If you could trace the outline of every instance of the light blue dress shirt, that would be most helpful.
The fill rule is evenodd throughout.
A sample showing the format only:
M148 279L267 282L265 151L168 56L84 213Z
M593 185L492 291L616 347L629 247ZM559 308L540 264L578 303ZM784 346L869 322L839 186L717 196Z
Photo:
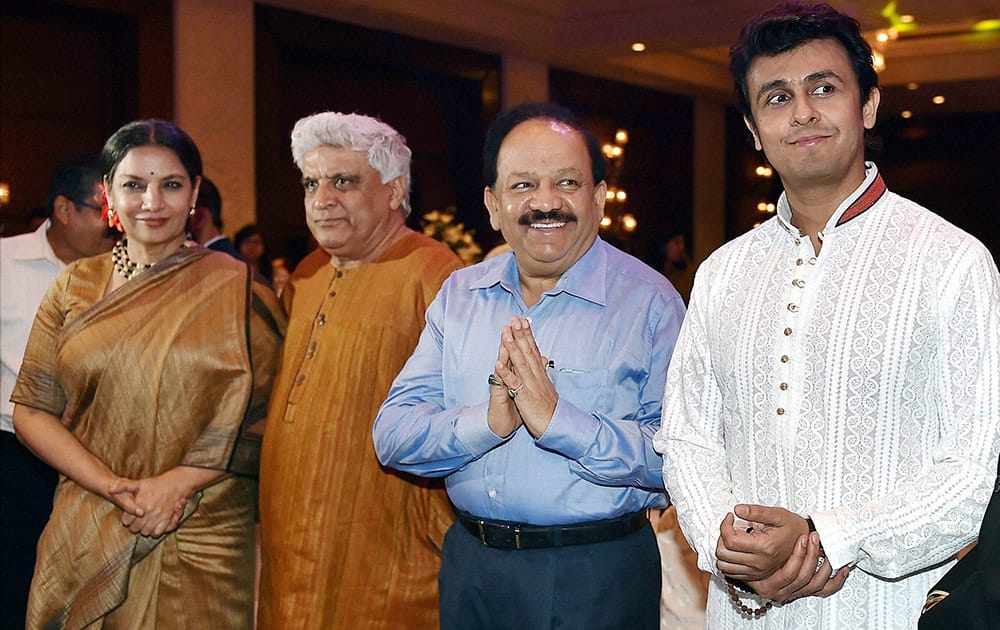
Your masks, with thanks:
M684 313L683 300L664 277L636 259L599 240L529 309L523 300L515 257L508 253L456 272L446 281L427 311L427 322L415 351L396 379L372 429L375 449L382 464L429 478L445 476L449 496L457 508L479 517L543 525L567 524L596 520L668 504L663 488L661 457L652 449L652 438L660 425L661 402L667 368ZM502 329L515 316L528 317L541 354L555 363L548 372L560 397L544 435L535 440L523 425L507 438L500 438L487 427L488 376L494 369Z

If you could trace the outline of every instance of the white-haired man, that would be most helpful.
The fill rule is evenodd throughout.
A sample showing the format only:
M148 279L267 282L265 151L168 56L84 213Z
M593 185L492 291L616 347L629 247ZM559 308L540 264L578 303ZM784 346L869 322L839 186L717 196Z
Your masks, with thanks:
M300 119L291 134L293 160L301 172L307 223L320 247L301 261L281 296L289 312L289 325L265 435L261 463L262 574L259 622L260 628L437 628L437 594L438 550L453 516L443 490L381 468L371 448L371 425L392 381L415 346L424 323L424 311L447 276L462 265L456 256L445 246L406 227L408 210L410 152L403 137L389 125L368 116L327 112Z

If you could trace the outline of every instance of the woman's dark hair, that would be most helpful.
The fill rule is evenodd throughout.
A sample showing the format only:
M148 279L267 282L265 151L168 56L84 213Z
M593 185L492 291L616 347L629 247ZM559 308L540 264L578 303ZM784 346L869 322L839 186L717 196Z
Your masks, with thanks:
M844 47L854 71L860 90L862 103L867 101L873 89L878 88L878 77L873 65L872 49L862 36L857 20L837 11L827 4L811 4L796 2L786 2L777 5L745 24L736 43L730 49L730 71L734 79L740 109L749 120L753 121L750 97L748 93L747 76L750 65L758 56L774 56L793 49L808 42L826 39L835 39Z
M543 103L525 103L517 106L498 116L487 131L484 149L484 179L488 187L492 188L496 185L498 155L501 144L508 134L518 125L529 120L538 119L554 120L573 129L582 135L590 157L593 182L595 186L606 177L606 163L599 143L595 136L580 124L570 110L556 104L541 102Z
M187 172L192 182L202 175L202 162L199 150L191 137L172 122L154 119L132 121L118 129L105 143L101 153L101 164L104 175L109 181L114 178L115 171L130 149L150 145L161 146L171 150L175 153Z
M242 258L242 252L240 247L244 240L255 235L260 236L263 246L262 256L257 263L257 271L268 279L272 277L273 270L269 251L267 246L267 242L262 231L257 224L246 224L236 232L233 239L234 247Z
M234 245L237 250L243 241L249 237L255 235L259 235L263 238L263 234L256 224L246 224L236 232L234 236Z

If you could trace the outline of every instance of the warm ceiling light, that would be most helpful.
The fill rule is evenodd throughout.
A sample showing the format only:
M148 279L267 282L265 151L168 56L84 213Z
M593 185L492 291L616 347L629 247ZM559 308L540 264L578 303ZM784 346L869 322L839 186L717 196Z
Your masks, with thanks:
M932 102L936 105L940 105L944 103L946 99L943 95L937 95L932 98Z
M612 224L612 220L610 216L606 215L601 218L600 223L601 228L609 228Z
M615 196L616 190L613 188L608 188L606 192L606 200L611 201L615 200Z
M900 16L900 21L905 24L910 24L915 22L914 16L910 14L905 14Z
M907 83L906 88L911 91L914 91L920 88L919 83L915 82L911 82Z
M0 205L5 205L9 202L10 196L10 187L8 183L0 183Z
M1000 19L987 19L978 22L973 25L972 30L977 31L993 31L1000 30Z
M623 227L626 231L631 232L635 230L637 226L637 221L635 217L631 214L626 214L622 216L622 223Z
M637 52L642 52L646 50L646 45L642 42L636 42L631 45L632 51Z
M615 138L616 143L623 145L628 143L628 132L624 129L620 129L616 131Z
M903 110L900 114L902 118L907 119L911 118L913 114L912 115L912 111L908 110Z
M620 202L624 202L627 198L627 193L623 190L620 190L616 191L615 196L616 200Z
M873 65L877 73L878 72L882 72L885 68L885 58L883 54L878 51L873 51L872 54Z
M886 43L889 39L889 34L885 31L879 31L876 36L876 40L881 43Z

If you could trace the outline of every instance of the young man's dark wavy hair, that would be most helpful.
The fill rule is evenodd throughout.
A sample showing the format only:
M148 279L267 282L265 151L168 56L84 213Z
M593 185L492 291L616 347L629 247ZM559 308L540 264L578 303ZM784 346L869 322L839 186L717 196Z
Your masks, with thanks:
M836 10L827 4L809 4L798 2L785 2L777 5L745 24L736 43L730 49L730 71L734 79L740 110L753 123L750 97L748 93L747 76L750 65L758 56L774 56L794 49L808 42L827 39L836 39L846 51L860 89L862 103L867 101L873 89L878 88L878 77L873 65L872 49L862 36L857 20Z

